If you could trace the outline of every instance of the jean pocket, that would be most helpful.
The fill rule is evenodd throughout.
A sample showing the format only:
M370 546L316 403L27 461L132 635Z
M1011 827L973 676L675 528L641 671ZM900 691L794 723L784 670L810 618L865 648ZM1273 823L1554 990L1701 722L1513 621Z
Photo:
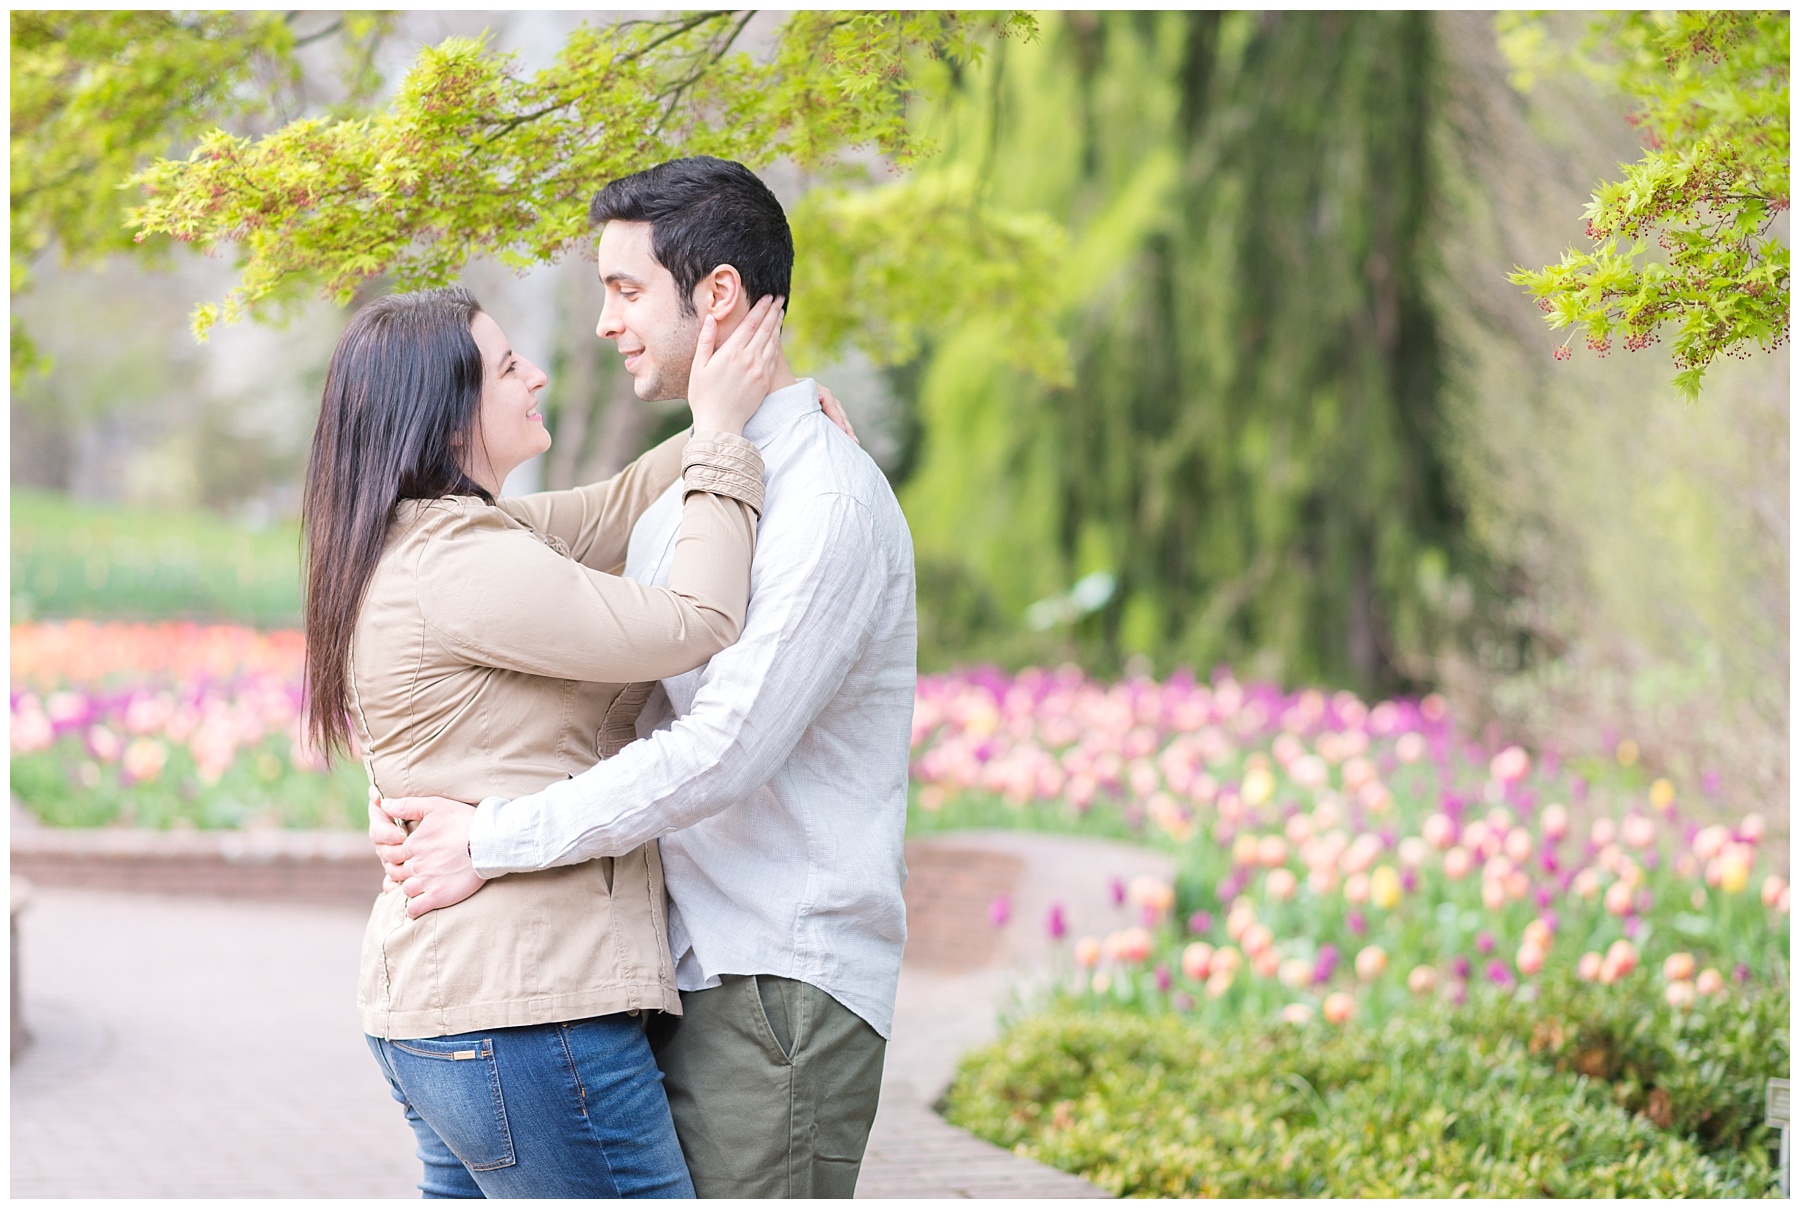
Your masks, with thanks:
M516 1162L492 1039L467 1037L390 1040L393 1072L414 1109L470 1171L489 1171L511 1166Z

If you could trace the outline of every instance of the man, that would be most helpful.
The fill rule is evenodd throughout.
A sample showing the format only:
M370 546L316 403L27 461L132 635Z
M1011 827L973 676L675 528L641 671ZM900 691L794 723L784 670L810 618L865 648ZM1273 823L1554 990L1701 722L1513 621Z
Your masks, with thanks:
M906 522L879 468L822 414L813 382L793 379L785 376L744 431L762 453L768 476L743 636L700 670L666 680L639 723L640 741L585 773L525 798L468 805L435 798L385 803L393 818L419 820L414 833L384 856L418 914L461 900L489 877L618 855L659 836L670 904L669 929L684 1015L652 1026L674 1119L699 1196L851 1196L875 1111L905 932L902 851L916 645L912 548ZM607 184L591 205L606 301L596 334L617 343L640 399L672 399L684 393L701 319L713 315L723 340L762 294L788 295L793 246L783 211L764 184L740 165L704 157L673 161ZM625 574L652 585L664 583L678 532L681 488L678 482L636 524Z

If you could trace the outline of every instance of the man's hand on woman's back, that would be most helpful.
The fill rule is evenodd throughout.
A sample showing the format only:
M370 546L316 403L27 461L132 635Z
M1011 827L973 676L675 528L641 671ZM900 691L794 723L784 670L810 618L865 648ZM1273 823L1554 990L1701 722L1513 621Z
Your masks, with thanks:
M475 808L463 802L439 797L416 797L371 801L369 833L389 882L399 886L408 899L407 910L411 918L463 901L481 888L485 881L474 871L469 852L469 831ZM410 835L401 827L400 821L417 822Z

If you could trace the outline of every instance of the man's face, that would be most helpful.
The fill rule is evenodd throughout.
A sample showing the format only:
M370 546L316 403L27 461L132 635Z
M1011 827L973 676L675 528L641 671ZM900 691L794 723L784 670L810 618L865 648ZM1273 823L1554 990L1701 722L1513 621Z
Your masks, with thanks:
M601 338L614 340L634 381L635 394L644 401L685 398L701 320L697 313L684 313L672 274L653 257L650 223L615 221L607 222L597 246L597 267L606 298L595 333Z

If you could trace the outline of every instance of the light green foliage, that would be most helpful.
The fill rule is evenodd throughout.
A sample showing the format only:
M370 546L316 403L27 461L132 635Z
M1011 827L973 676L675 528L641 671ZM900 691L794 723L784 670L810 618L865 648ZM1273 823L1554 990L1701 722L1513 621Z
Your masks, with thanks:
M560 257L588 233L586 204L601 183L676 156L709 153L760 166L784 155L811 164L846 146L870 146L906 165L923 149L907 127L905 104L912 62L940 55L960 62L978 56L973 34L986 28L1028 34L1033 22L1023 15L976 20L950 13L803 13L789 17L764 60L734 48L750 13L709 13L581 28L571 35L552 65L530 76L479 40L451 39L420 53L389 108L359 119L307 119L255 140L214 132L185 161L160 161L136 178L148 200L133 213L138 229L206 247L232 241L243 259L241 282L222 301L197 310L196 332L245 314L265 300L308 287L345 302L358 286L385 274L401 289L443 283L476 254L519 268Z
M15 295L29 286L31 259L54 246L70 261L89 261L135 246L124 216L133 197L120 191L127 178L154 157L184 149L202 132L223 122L267 114L301 79L292 14L252 12L76 11L16 11L11 14L11 291ZM351 46L349 90L352 96L371 91L369 52L387 23L373 14L346 13L327 32L343 32ZM41 362L29 335L15 318L12 336L13 381Z
M1752 346L1769 351L1786 341L1789 330L1789 249L1775 219L1789 209L1789 18L1786 12L1687 11L1619 14L1600 19L1581 51L1561 56L1536 19L1511 14L1500 19L1502 39L1524 85L1560 60L1574 63L1637 100L1631 120L1644 134L1649 149L1618 181L1602 182L1585 211L1592 251L1569 249L1555 266L1514 272L1512 279L1536 296L1551 328L1580 331L1589 348L1604 354L1616 339L1631 351L1646 348L1670 325L1677 386L1690 401L1697 399L1706 368L1721 354L1744 356Z
M296 624L301 614L298 568L299 533L292 523L252 534L211 515L173 513L78 503L47 493L16 491L11 496L11 614L14 621L45 617L184 618L269 625Z
M1085 1177L1118 1194L1144 1196L1764 1196L1773 1193L1769 1129L1761 1124L1760 1093L1767 1076L1788 1074L1787 994L1754 991L1684 1017L1624 989L1558 988L1538 1004L1494 992L1462 1009L1426 1002L1378 1027L1289 1026L1253 1020L1205 1027L1179 1018L1058 1007L1015 1025L996 1045L968 1057L947 1098L949 1119L996 1143Z
M916 357L926 336L959 330L978 330L999 359L1051 383L1065 383L1069 376L1067 345L1054 321L1066 240L1064 230L1043 214L989 211L977 193L971 172L955 169L941 173L920 173L883 188L853 192L820 188L807 194L790 216L796 244L792 353L798 361L825 361L853 340L879 365L900 365Z

